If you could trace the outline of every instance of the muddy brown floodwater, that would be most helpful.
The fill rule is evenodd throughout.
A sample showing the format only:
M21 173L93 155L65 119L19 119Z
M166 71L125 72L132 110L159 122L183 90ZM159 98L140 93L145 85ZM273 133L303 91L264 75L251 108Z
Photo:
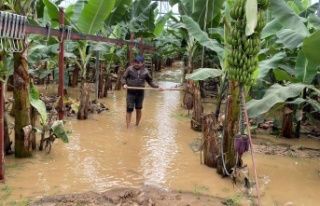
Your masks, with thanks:
M125 118L125 91L112 91L107 98L99 100L110 109L99 114L90 115L89 119L80 121L66 116L66 129L73 131L67 144L59 140L55 141L50 154L39 151L33 151L33 158L17 159L12 156L5 156L5 183L0 183L0 205L12 205L15 201L19 202L34 201L45 196L82 193L91 191L101 193L118 187L135 188L143 186L152 186L168 191L177 191L181 194L188 193L196 197L200 195L207 195L228 199L246 205L251 205L256 201L254 188L246 192L241 184L233 185L229 178L222 178L217 174L216 170L200 164L200 158L199 153L194 153L189 146L201 134L190 129L190 116L187 111L181 108L183 93L179 91L165 91L161 92L146 90L145 99L141 123L138 127L134 126L135 120L134 114L131 128L126 129ZM259 178L259 184L262 195L261 197L263 205L282 205L315 206L320 205L320 157L308 158L302 158L291 156L282 156L255 154L255 161ZM163 88L174 87L180 83L181 73L181 65L176 68L168 68L157 74L156 79ZM306 140L290 140L291 144L306 145L320 149L320 141L308 139ZM250 168L250 178L254 180L250 153L246 153L243 160Z

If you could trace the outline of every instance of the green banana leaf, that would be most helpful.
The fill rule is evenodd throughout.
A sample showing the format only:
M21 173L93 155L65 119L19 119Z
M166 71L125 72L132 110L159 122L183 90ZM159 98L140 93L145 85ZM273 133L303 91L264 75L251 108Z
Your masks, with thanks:
M261 38L264 39L271 36L276 35L280 30L281 32L282 26L279 22L278 19L274 18L276 19L274 19L267 23L263 30L262 30L261 34Z
M202 31L198 24L190 17L188 16L182 16L183 21L187 29L191 36L192 36L203 46L216 52L220 59L220 60L223 59L224 53L224 49L222 45L214 39L211 39L209 38L207 33Z
M308 27L311 28L309 27L316 29L316 30L320 30L320 17L319 17L314 14L312 14L308 16Z
M275 68L274 70L273 68L273 73L276 80L279 81L290 81L292 83L296 83L300 82L301 84L301 81L300 81L296 78L291 75L286 71L282 69Z
M219 69L207 68L201 68L194 70L194 72L186 75L186 79L191 79L195 81L204 80L211 78L217 77L222 75L223 71Z
M162 33L164 29L166 23L172 14L172 11L169 11L169 12L162 16L161 16L157 19L155 28L153 32L154 35L156 36L160 36Z
M301 18L301 17L296 14L286 3L286 1L282 0L271 0L271 5L270 3L269 9L273 15L275 17L278 19L280 24L285 28L295 31L301 35L305 37L309 35L309 32Z
M124 20L123 17L127 12L128 10L128 8L132 2L132 0L116 0L114 8L108 17L105 22L107 26L115 25Z
M151 1L149 0L137 0L132 3L132 7L130 11L130 16L126 17L128 18L129 26L129 30L135 32L137 36L141 36L146 37L153 36L153 34L155 27L155 23L154 10L158 7L158 3L156 2L151 3Z
M219 15L225 0L217 0L213 1L203 0L174 0L169 2L171 6L178 4L179 14L182 15L186 15L190 17L196 22L200 25L201 28L204 28L204 22L208 25Z
M64 124L63 120L59 120L57 121L56 121L52 124L51 128L54 134L64 142L67 143L69 142L68 136L68 132L66 132L63 126Z
M318 65L320 64L319 52L320 44L320 30L317 31L308 37L307 37L304 39L302 49L308 59L309 60L313 62Z
M270 70L278 67L279 64L282 59L286 56L285 52L281 52L277 53L273 56L270 58L259 62L259 71L258 76L257 78L261 79L267 76Z
M67 10L72 10L73 14L71 18L73 22L74 22L78 21L79 17L85 6L88 2L90 0L77 0L77 2L73 5L69 5L67 8Z
M193 5L191 5L190 9L193 9L191 17L197 22L198 22L202 29L203 27L204 29L204 23L205 21L208 26L208 23L212 22L220 13L224 0L216 0L212 1L208 0L193 0ZM186 2L192 2L189 0L183 0Z
M309 88L314 91L320 95L320 90L316 89L315 87L311 85L306 85L301 83L297 83L295 84L290 84L286 86L282 86L278 84L275 84L270 87L266 92L262 99L257 100L255 99L250 100L247 104L247 109L249 117L256 117L263 114L267 113L274 105L286 102L288 98L291 98L298 97L305 88Z
M288 6L296 13L298 13L296 14L300 13L300 9L302 9L303 8L301 2L298 6L296 3L297 2L290 1L286 3L288 4Z
M245 12L246 20L246 25L245 32L246 36L249 36L254 33L254 30L257 24L258 12L258 5L257 0L252 0L250 1L246 1L245 6Z
M42 125L48 124L47 123L48 118L45 104L41 99L40 101L40 96L38 91L32 82L31 84L30 82L30 87L29 98L30 104L39 112L40 116L40 121Z
M285 48L292 50L302 46L303 39L305 38L305 37L296 31L289 29L282 29L281 31L277 33L278 41L279 42L281 42Z
M51 1L49 0L43 0L44 5L45 3L46 9L46 10L50 18L50 20L53 26L54 25L60 25L58 24L59 20L59 10L58 6ZM65 25L70 25L70 23L69 19L65 18L64 19Z
M318 70L317 64L313 63L313 62L308 60L305 55L303 51L299 51L296 61L295 70L295 77L299 79L301 83L310 84L311 84L317 74Z
M318 3L314 3L314 4L310 6L306 9L301 12L300 12L299 16L306 18L311 14L315 14L316 10L317 12L318 7ZM297 0L297 2L301 2L299 1ZM306 0L305 2L307 2Z
M112 10L115 4L115 0L89 0L88 4L86 4L80 15L78 20L76 24L80 31L79 32L86 34L96 34L103 26L104 22Z
M312 99L307 97L306 102L312 106L315 110L315 112L320 112L320 105L318 101Z

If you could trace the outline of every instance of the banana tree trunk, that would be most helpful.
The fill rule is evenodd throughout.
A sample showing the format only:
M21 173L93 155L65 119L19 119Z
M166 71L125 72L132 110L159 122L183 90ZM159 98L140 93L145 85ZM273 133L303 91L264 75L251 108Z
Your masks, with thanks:
M234 148L234 138L238 130L240 109L238 102L239 86L235 84L235 82L230 81L229 84L228 94L227 109L225 116L226 120L225 119L224 130L225 130L223 138L223 146L222 144L223 151L220 152L224 154L225 155L223 155L225 164L225 169L230 173L232 166L233 168L236 164L236 152ZM223 162L221 161L217 168L217 172L223 176L226 174L224 167Z
M218 157L220 156L220 150L219 141L217 136L218 132L216 130L218 122L213 113L204 116L202 122L202 127L203 147L203 158L204 164L208 166L209 167L217 168L218 163L220 162Z
M115 85L115 90L121 90L122 85L121 82L122 77L125 71L126 70L122 67L119 67L118 70L117 75L117 79Z
M284 106L283 115L282 123L281 136L284 137L288 138L292 138L293 124L292 126L293 119L293 115L292 106L289 104L288 104Z
M191 128L196 131L201 131L202 127L201 124L202 126L201 120L201 116L203 112L203 108L201 104L200 89L200 88L199 84L194 84L193 87L193 107L192 117L191 124Z
M76 64L72 74L72 79L70 83L71 88L72 87L76 87L78 85L79 75L80 69L78 65Z
M89 97L90 99L90 85L86 83L83 82L81 87L81 91L80 100L79 109L77 115L77 119L82 120L87 119L88 117Z
M104 97L107 97L108 95L108 90L112 90L112 86L111 77L110 73L108 74L107 75L105 82L105 83L104 87L105 85L104 90Z
M32 156L31 152L27 147L30 143L25 136L23 130L24 127L30 125L31 122L30 117L30 112L29 89L29 85L30 81L28 73L27 54L27 49L25 49L24 52L14 54L14 90L13 94L15 102L14 104L15 118L15 129L14 127L15 135L15 157L23 158Z
M104 76L105 62L103 61L102 60L100 64L99 77L99 84L98 93L99 98L103 98L104 90Z

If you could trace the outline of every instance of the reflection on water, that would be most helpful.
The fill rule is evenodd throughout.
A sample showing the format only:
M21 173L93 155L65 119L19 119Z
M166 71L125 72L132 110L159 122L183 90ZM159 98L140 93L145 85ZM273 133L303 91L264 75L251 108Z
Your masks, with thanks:
M201 134L190 129L190 116L180 107L183 95L182 91L165 91L161 92L148 90L146 93L141 123L139 127L134 126L134 122L130 128L126 130L125 119L125 91L112 91L107 98L100 100L110 109L98 115L90 115L89 119L80 121L66 117L67 122L66 128L73 131L69 143L65 144L58 140L54 144L51 152L48 156L43 152L37 151L33 152L34 157L29 159L16 159L12 156L5 157L6 174L5 186L12 188L12 191L5 201L24 199L56 194L76 193L90 191L101 192L116 187L130 186L137 187L143 184L151 184L164 188L195 192L228 198L235 198L243 189L241 184L232 185L230 178L221 178L214 169L201 165L198 153L193 153L188 144ZM256 164L263 195L262 200L263 205L285 205L291 202L295 205L303 205L314 206L318 205L320 185L320 160L261 155L255 155ZM160 85L165 88L175 87L180 81L179 77L169 81L166 75L181 74L181 69L162 71L158 80ZM251 164L250 153L245 153L244 162L250 166L250 178L254 180ZM310 140L306 142L316 148L320 148L320 142ZM251 204L244 196L240 201L245 205ZM297 141L299 145L305 144L300 140L289 140ZM0 198L4 195L4 191L0 191ZM131 120L135 121L135 113Z

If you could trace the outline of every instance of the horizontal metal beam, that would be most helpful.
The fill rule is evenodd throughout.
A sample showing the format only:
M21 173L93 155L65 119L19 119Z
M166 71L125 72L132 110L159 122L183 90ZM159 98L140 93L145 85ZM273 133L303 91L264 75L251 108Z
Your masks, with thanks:
M127 40L113 39L99 36L82 34L72 32L68 40L89 40L93 41L110 43L120 45L120 46L125 45L135 45L144 49L145 50L155 50L155 48L149 45L142 44L134 42L126 41ZM28 24L26 27L26 33L29 34L35 34L47 36L50 32L50 36L55 36L59 38L63 37L64 40L68 39L67 38L67 33L66 29L63 28L59 30L55 29L50 29L43 27L33 26Z

